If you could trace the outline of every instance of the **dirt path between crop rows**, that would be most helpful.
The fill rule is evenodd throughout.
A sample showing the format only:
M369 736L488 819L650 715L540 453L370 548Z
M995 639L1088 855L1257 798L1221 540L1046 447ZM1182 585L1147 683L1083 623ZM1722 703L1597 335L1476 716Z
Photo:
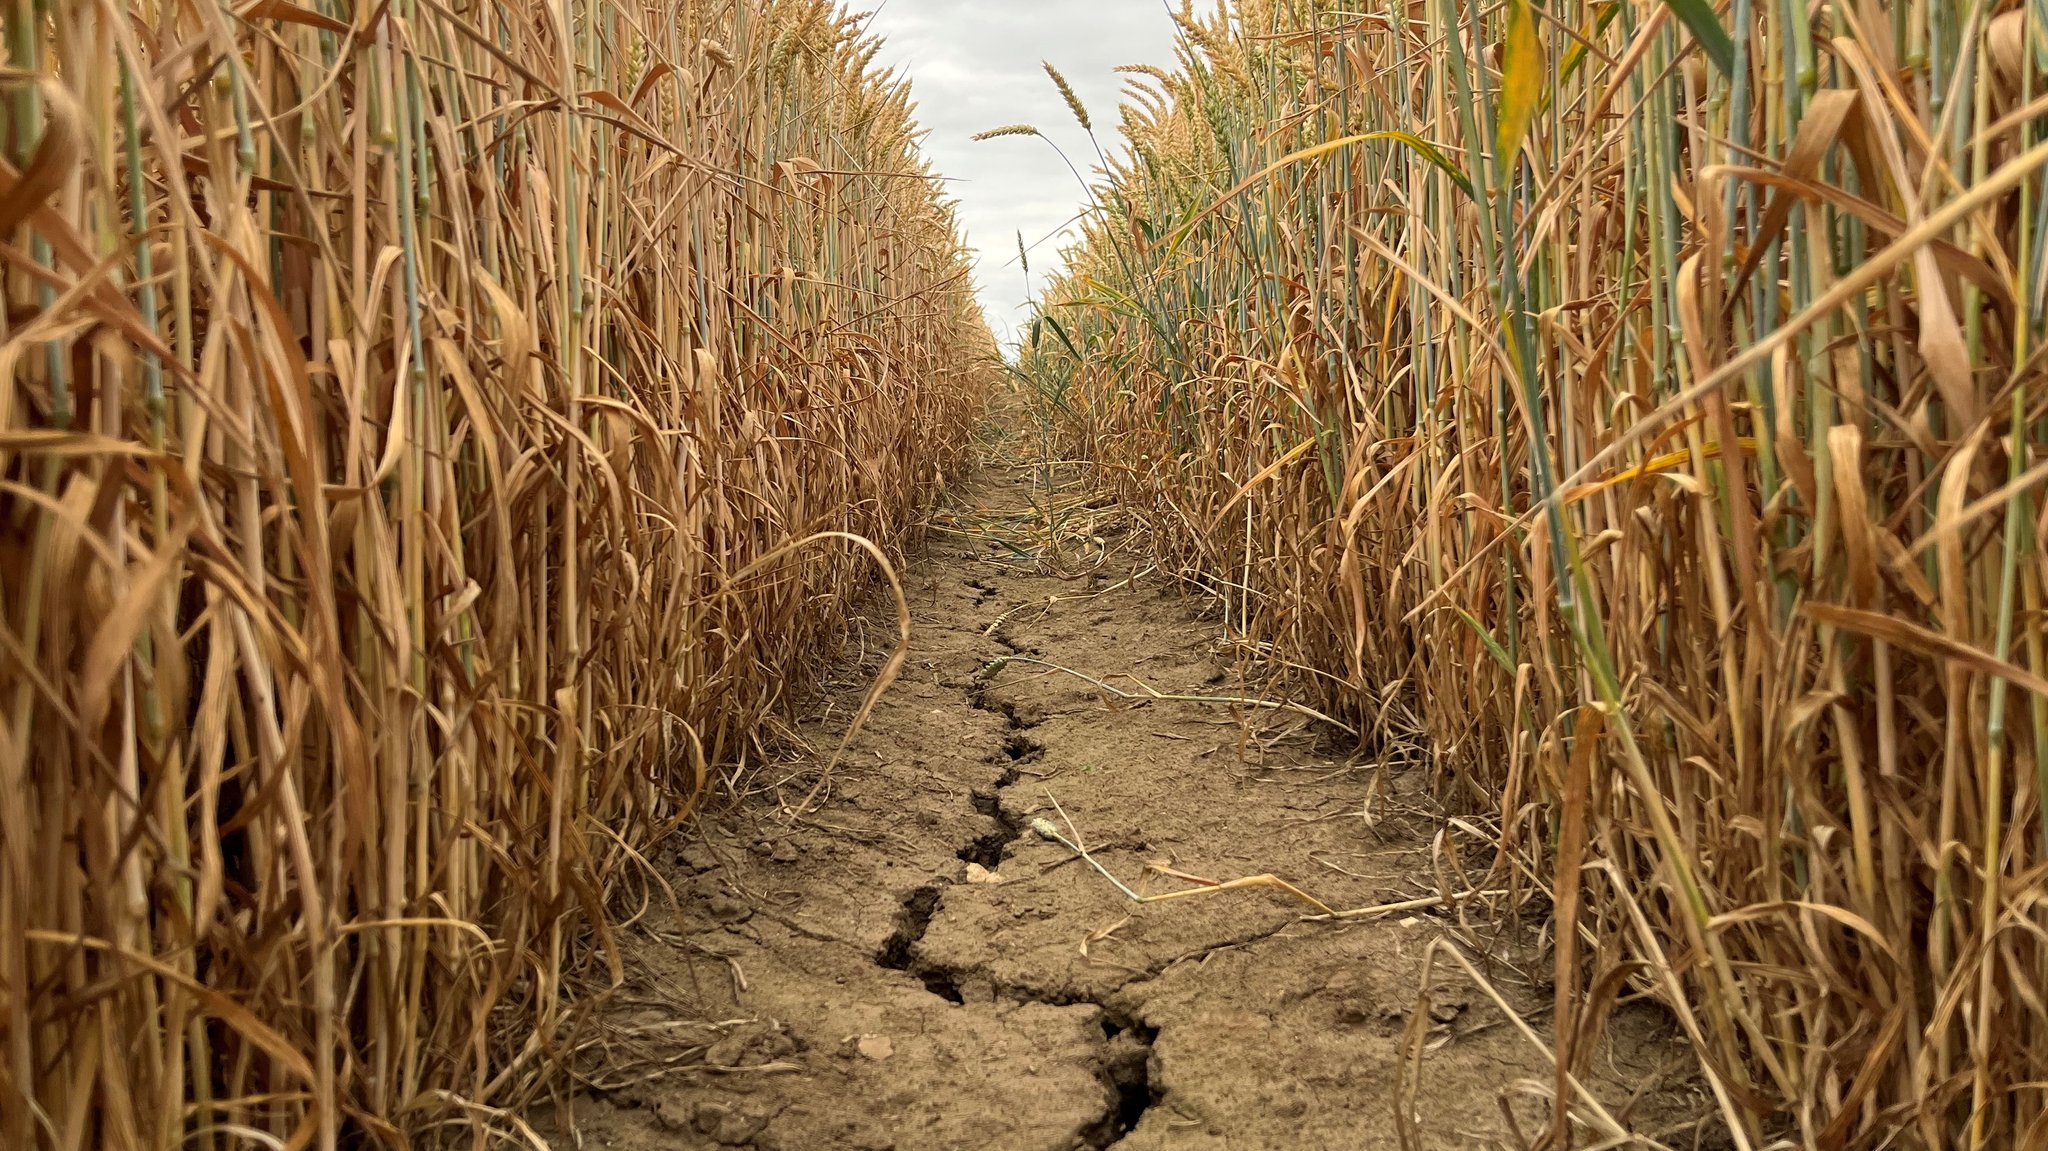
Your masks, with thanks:
M905 579L916 628L909 662L832 778L828 800L807 819L788 820L771 790L797 804L818 767L812 756L753 776L762 794L707 815L662 867L683 908L678 922L660 898L621 936L629 982L589 1031L579 1062L593 1083L574 1103L582 1147L636 1150L750 1147L762 1151L1026 1151L1397 1147L1395 1076L1430 941L1450 934L1477 960L1500 932L1473 911L1426 907L1342 923L1305 919L1311 908L1267 888L1136 905L1067 848L1033 834L1031 820L1065 813L1101 864L1134 886L1148 862L1219 880L1276 872L1339 909L1426 898L1438 892L1430 848L1442 822L1426 801L1427 767L1350 762L1285 716L1264 712L1254 741L1230 706L1158 701L1134 707L1082 680L1012 656L1064 666L1134 691L1133 675L1166 695L1241 693L1204 605L1122 569L1084 579L1049 578L1001 527L1026 522L1035 487L1028 463L996 462L963 487L949 506L962 531L940 531ZM1440 961L1413 1110L1424 1147L1513 1146L1498 1098L1517 1079L1549 1083L1549 1064L1485 995ZM1623 1008L1592 1080L1614 1114L1638 1130L1671 1129L1707 1110L1684 1045L1659 1008ZM850 645L830 703L802 734L829 751L879 663L893 627L884 621ZM1547 984L1509 961L1482 961L1515 1008L1544 1030ZM1524 1092L1515 1108L1531 1138L1549 1105ZM1189 886L1155 875L1151 892Z

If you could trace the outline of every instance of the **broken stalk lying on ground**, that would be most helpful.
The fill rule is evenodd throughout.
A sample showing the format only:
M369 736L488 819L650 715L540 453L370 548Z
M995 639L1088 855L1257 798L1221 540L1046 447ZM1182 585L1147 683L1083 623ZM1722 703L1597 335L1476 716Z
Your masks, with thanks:
M1367 919L1407 910L1418 910L1458 903L1470 898L1496 897L1508 894L1507 889L1469 890L1450 897L1438 895L1365 906L1338 911L1286 881L1270 873L1227 881L1220 881L1188 873L1157 863L1148 864L1140 875L1140 882L1150 875L1160 875L1200 885L1194 888L1147 895L1139 893L1106 869L1079 841L1078 831L1073 839L1061 834L1052 822L1041 817L1031 821L1032 830L1042 838L1065 846L1110 881L1127 898L1140 903L1160 902L1206 893L1255 887L1265 887L1281 890L1316 908L1319 914L1307 917L1314 921L1333 921Z
M1322 914L1334 916L1341 914L1276 875L1265 874L1228 881L1218 881L1185 873L1155 863L1147 865L1140 877L1159 874L1201 885L1191 888L1147 895L1139 893L1119 879L1098 861L1078 841L1062 835L1052 822L1041 817L1031 821L1032 830L1041 837L1067 847L1112 883L1126 897L1137 903L1152 903L1229 890L1264 887L1280 890L1318 909Z

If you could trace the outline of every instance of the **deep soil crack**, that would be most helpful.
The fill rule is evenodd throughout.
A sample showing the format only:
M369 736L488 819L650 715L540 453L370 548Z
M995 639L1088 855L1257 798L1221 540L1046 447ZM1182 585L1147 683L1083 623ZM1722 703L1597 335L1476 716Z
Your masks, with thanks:
M1011 985L994 988L998 997L1057 1006L1092 1005L1099 1010L1106 1047L1097 1072L1110 1102L1101 1117L1081 1131L1081 1146L1098 1151L1116 1146L1135 1128L1160 1095L1151 1082L1150 1059L1159 1030L1121 1012L1099 998L1058 996ZM968 797L976 811L994 821L997 826L958 849L958 858L997 872L1009 847L1024 835L1024 826L1004 809L1001 793L1021 779L1019 765L1039 761L1047 754L1044 744L1023 733L1043 722L1042 713L1009 699L989 700L986 682L979 679L963 694L970 707L1004 716L1008 729L1003 746L1011 764L990 790L976 790ZM957 982L970 971L918 961L914 948L936 914L942 893L937 887L920 889L906 900L902 926L884 950L881 963L919 975L929 989L955 1003L963 1003ZM994 636L1014 652L1022 650L998 630Z
M1045 747L1033 738L1014 732L1004 740L1004 750L1013 763L1022 763L1035 762L1044 757Z
M1093 1005L1100 1013L1105 1046L1097 1072L1109 1102L1100 1118L1082 1129L1080 1146L1098 1151L1115 1146L1134 1130L1160 1095L1151 1082L1151 1053L1159 1030L1125 1014L1098 998L1066 997L1006 985L993 990L1000 998L1058 1006ZM1024 835L1024 826L1004 809L1001 793L1021 779L1020 765L1044 759L1046 746L1024 732L1043 723L1043 713L1008 699L990 700L986 680L978 676L961 693L968 707L1004 716L1007 730L1002 747L1010 763L991 789L976 789L968 795L972 808L995 824L989 831L959 846L956 857L994 872L999 869L1009 847ZM918 976L928 991L956 1005L965 1003L958 981L970 972L921 960L916 949L942 904L946 884L931 884L917 888L904 898L896 927L875 958L878 965ZM978 592L977 607L998 596L999 589L977 578L966 582ZM1024 650L997 629L986 633L1014 653Z
M1115 1107L1097 1127L1083 1133L1084 1144L1090 1148L1105 1149L1114 1146L1138 1126L1144 1115L1161 1097L1151 1082L1150 1064L1153 1047L1159 1032L1143 1022L1122 1017L1105 1007L1102 1024L1109 1051L1102 1068L1105 1081L1116 1097Z
M955 1004L964 1003L964 998L948 973L920 967L914 960L915 944L925 935L943 897L944 884L932 884L918 887L905 897L898 915L896 927L874 957L878 966L915 975L923 981L928 991Z

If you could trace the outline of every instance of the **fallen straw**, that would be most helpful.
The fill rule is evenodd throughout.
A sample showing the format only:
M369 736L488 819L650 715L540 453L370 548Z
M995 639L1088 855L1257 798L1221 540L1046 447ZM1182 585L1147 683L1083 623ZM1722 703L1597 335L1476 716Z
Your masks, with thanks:
M1338 916L1339 912L1276 876L1265 874L1221 882L1155 865L1147 865L1144 875L1161 874L1198 884L1192 888L1148 895L1140 894L1115 876L1077 842L1064 836L1050 820L1040 817L1031 821L1031 828L1040 837L1066 846L1112 883L1128 898L1137 903L1151 903L1222 891L1255 887L1266 887L1280 890L1314 907L1323 915Z
M1042 817L1031 819L1031 828L1040 837L1066 846L1107 879L1128 898L1137 902L1144 902L1145 898L1124 883L1100 863L1086 850L1060 833L1052 822Z
M1468 890L1453 896L1435 895L1338 911L1277 876L1268 873L1229 881L1219 881L1187 873L1157 864L1147 864L1139 880L1156 873L1199 885L1192 888L1148 895L1139 893L1107 869L1080 842L1080 833L1054 796L1048 790L1047 797L1073 834L1071 840L1050 820L1039 816L1030 821L1031 830L1043 839L1065 846L1110 882L1127 898L1138 903L1161 902L1205 893L1254 887L1266 887L1280 890L1317 909L1318 914L1306 918L1317 921L1337 921L1373 918L1400 911L1425 909L1472 898L1505 895L1505 890Z

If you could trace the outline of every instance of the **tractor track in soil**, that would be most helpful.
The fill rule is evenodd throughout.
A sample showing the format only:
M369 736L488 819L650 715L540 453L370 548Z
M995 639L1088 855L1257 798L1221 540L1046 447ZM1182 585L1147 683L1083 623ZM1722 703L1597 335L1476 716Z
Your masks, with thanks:
M1367 1150L1397 1147L1395 1076L1430 941L1445 934L1482 945L1506 936L1496 925L1440 908L1347 923L1304 921L1300 904L1258 888L1137 906L1065 848L1030 833L1034 816L1069 816L1098 860L1129 883L1153 860L1216 879L1275 872L1337 907L1367 906L1435 893L1432 842L1439 829L1423 766L1379 772L1302 733L1261 744L1227 708L1162 702L1136 707L1036 664L989 665L1022 654L1106 678L1135 674L1163 693L1237 694L1202 604L1146 581L1054 579L1023 566L1014 549L967 533L937 533L904 577L915 624L909 663L842 760L820 809L792 822L769 794L713 807L658 866L681 906L676 916L660 893L618 937L627 979L585 1031L578 1063L589 1084L571 1102L581 1147L639 1151L749 1147L761 1151ZM1549 1081L1549 1066L1485 996L1439 963L1414 1111L1424 1147L1475 1147L1506 1136L1498 1095L1515 1080ZM1643 1003L1618 1010L1590 1078L1607 1105L1642 1130L1668 1128L1707 1109L1684 1043L1661 1009ZM834 746L894 631L876 614L801 734L819 749ZM951 500L963 519L1022 511L1033 497L1031 467L996 463L969 480ZM1507 961L1490 965L1507 999L1542 1031L1548 988ZM757 771L794 803L808 789L814 756ZM1515 1112L1532 1135L1548 1108L1524 1096ZM566 1117L549 1113L537 1125L570 1147Z

